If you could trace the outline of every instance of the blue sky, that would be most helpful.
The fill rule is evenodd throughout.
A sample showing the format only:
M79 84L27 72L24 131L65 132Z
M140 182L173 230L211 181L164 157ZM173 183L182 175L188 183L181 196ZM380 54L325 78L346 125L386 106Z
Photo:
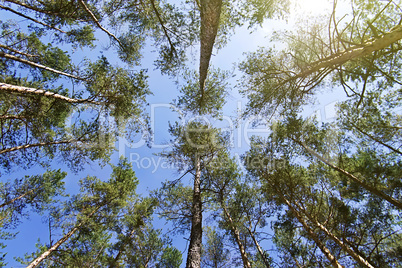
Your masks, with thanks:
M137 138L138 144L130 145L123 138L116 142L116 151L112 157L112 163L116 164L120 155L127 157L132 163L140 183L136 191L145 196L152 190L158 188L164 180L175 180L178 176L177 170L163 166L163 160L154 154L163 151L164 145L169 142L168 123L178 120L177 113L168 108L173 99L177 98L179 91L177 85L169 77L161 75L159 71L154 68L153 62L155 55L151 53L149 48L146 47L141 68L148 69L149 86L154 95L148 96L149 108L148 113L154 115L154 119L151 123L154 128L154 148L148 148ZM269 44L269 38L265 37L270 34L273 27L290 27L283 22L267 21L263 28L251 34L244 28L237 29L226 46L217 52L215 50L211 62L213 66L226 70L233 69L234 65L244 59L244 52L254 51L260 46L265 46ZM7 259L10 267L22 267L11 258L17 256L22 257L24 253L34 251L38 237L43 243L48 241L48 229L47 224L43 222L43 216L31 214L30 219L24 221L18 228L19 233L14 240L6 241L8 254ZM102 179L108 179L111 169L108 165L102 169L97 163L85 166L84 171L74 174L65 166L55 162L52 167L69 171L66 179L66 187L72 192L76 191L78 180L86 176L97 176ZM237 88L232 87L228 97L228 102L222 111L226 119L220 122L211 120L215 126L227 128L234 124L237 115L237 109L246 107L246 101L238 92ZM264 129L252 130L250 123L244 122L239 127L234 129L234 144L233 153L241 154L248 149L248 139L253 135L264 135ZM333 116L333 104L341 99L338 90L331 93L326 93L320 104L312 107L307 107L305 112L308 116L316 111L323 121L330 120ZM38 167L34 167L28 170L16 169L10 174L3 176L3 180L8 178L12 179L29 174L41 174L44 170ZM186 256L185 248L186 244L182 236L172 237L176 247L183 252L183 266ZM73 55L73 60L78 63L85 54L78 50ZM104 46L108 46L108 38L102 33L98 32L100 41ZM99 51L95 50L85 56L95 59L101 55ZM110 59L116 58L116 63L119 62L113 51L105 51L104 54ZM229 81L233 87L240 76L236 70L236 76ZM198 70L198 61L194 60L188 67ZM303 7L319 7L310 0ZM9 13L1 12L2 18L12 18ZM165 227L162 221L156 221L158 228ZM198 56L198 46L192 49L194 55ZM189 177L185 178L189 183Z

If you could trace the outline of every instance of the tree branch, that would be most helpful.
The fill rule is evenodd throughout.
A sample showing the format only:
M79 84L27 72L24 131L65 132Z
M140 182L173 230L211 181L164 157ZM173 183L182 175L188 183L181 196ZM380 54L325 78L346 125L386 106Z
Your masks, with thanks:
M65 102L74 104L75 103L79 104L78 103L90 104L101 105L105 103L93 101L88 99L75 99L64 96L53 92L34 88L30 88L26 87L13 85L2 83L0 83L0 92L3 91L14 93L24 94L39 95L60 100Z
M39 57L39 55L27 54L29 53L22 52L12 48L11 47L0 44L0 48L3 48L18 54L28 57L33 57L31 58L38 57Z
M48 67L37 63L20 58L0 51L0 57L16 61L35 67L48 71L61 75L69 77L75 79L83 81L87 81L86 79L76 76L72 74L67 73Z
M83 0L80 0L81 5L82 5L87 13L88 13L99 28L106 33L116 41L117 41L121 48L123 48L123 45L119 39L113 34L103 27L95 16L92 12L87 6Z
M5 6L0 5L0 8L11 12L22 17L44 26L58 31L62 33L66 33L66 32L60 29L50 25L37 20L26 15L10 8Z

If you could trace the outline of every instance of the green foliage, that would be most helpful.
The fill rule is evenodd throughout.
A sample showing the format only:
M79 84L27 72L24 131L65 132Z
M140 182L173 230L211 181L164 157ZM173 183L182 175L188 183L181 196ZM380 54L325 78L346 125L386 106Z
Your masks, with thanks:
M185 85L180 89L181 95L174 103L175 106L185 113L189 113L195 115L206 115L217 116L221 115L221 109L226 102L227 92L227 87L228 85L226 81L229 77L231 73L222 71L218 69L210 72L205 84L204 95L200 95L199 88L199 75L195 72L184 72L183 78L185 81Z
M203 246L202 251L202 267L230 267L230 251L225 247L224 242L224 236L218 233L216 229L207 226L206 233L206 242Z

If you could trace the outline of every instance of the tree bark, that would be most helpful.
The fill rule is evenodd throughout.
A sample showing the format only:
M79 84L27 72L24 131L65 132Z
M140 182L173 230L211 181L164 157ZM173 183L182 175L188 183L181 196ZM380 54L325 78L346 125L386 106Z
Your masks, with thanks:
M297 204L295 204L299 209L301 211L305 214L310 221L320 229L328 236L345 251L354 259L361 265L364 267L371 268L375 268L370 263L358 254L344 243L337 237L324 226L319 222L313 218L313 217Z
M83 81L86 81L86 79L67 73L48 67L37 63L20 58L13 55L8 54L1 51L0 52L0 57L20 62L27 65L38 68L61 75L75 79Z
M20 146L18 146L1 150L0 149L0 154L8 153L14 151L26 149L36 147L46 146L51 145L68 144L70 143L79 142L79 140L67 140L65 141L60 141L48 142L44 142L33 144L28 144Z
M243 245L240 238L240 234L238 230L235 226L233 220L227 210L225 206L221 203L224 213L229 223L233 237L234 237L239 249L243 263L243 266L246 268L251 268L251 263L249 262L247 254Z
M402 209L402 204L401 202L386 194L372 186L369 185L355 176L346 171L331 163L326 159L313 150L302 142L292 138L293 141L300 145L311 154L330 167L335 170L343 174L349 178L353 181L358 184L371 193L387 201L393 205L400 209Z
M66 241L82 226L84 222L81 222L80 224L75 227L66 234L58 241L55 244L29 264L26 268L33 268L37 266L45 259L54 251Z
M202 205L200 184L201 176L201 163L200 158L201 157L197 156L195 162L195 170L193 195L192 214L192 224L191 228L190 241L187 258L186 268L200 268L201 258L202 232Z
M265 257L264 253L255 236L250 227L248 227L247 230L248 230L251 237L261 257L266 267L269 268L271 267L269 263L267 261Z
M388 32L379 38L373 39L361 44L353 46L341 52L334 54L310 64L306 69L288 79L284 81L284 83L289 82L296 79L306 77L322 69L327 68L333 68L337 66L341 65L351 60L363 57L368 55L374 52L385 48L398 41L402 38L402 26L398 25Z
M201 0L200 7L201 5L201 34L200 38L201 42L200 53L199 79L200 87L200 92L201 96L200 101L200 106L204 105L203 104L204 93L205 87L205 83L207 76L208 70L213 48L219 25L220 16L221 12L222 0Z
M318 237L308 225L300 214L285 197L285 196L280 193L279 192L280 197L285 203L289 208L300 223L301 223L311 239L313 240L330 262L334 268L342 268L343 266L339 263L335 257L330 251L321 241Z
M67 97L53 92L39 89L20 86L12 85L10 84L0 83L0 91L7 91L13 93L26 94L39 95L44 96L49 98L53 98L59 100L69 103L76 104L80 103L89 104L101 105L104 103L94 101L87 99L76 99Z

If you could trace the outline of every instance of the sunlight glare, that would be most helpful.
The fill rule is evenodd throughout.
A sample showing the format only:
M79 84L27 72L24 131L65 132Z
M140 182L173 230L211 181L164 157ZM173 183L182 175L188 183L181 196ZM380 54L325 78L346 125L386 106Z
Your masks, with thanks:
M319 15L327 12L332 9L332 5L333 5L332 1L326 0L292 0L294 11L300 15Z

